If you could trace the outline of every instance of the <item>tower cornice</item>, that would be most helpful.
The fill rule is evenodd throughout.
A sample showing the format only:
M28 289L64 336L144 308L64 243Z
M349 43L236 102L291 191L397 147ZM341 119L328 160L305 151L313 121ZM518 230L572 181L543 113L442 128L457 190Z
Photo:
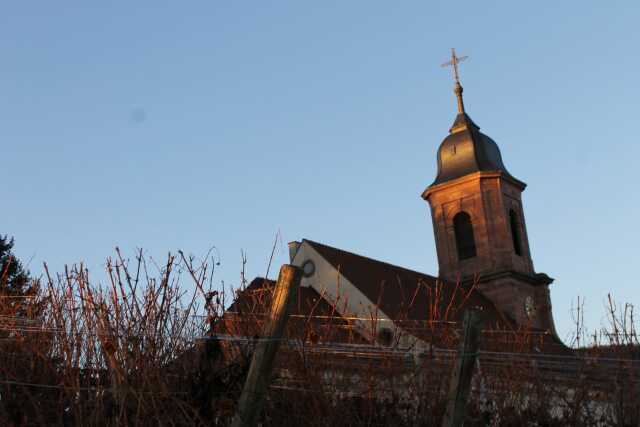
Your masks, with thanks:
M526 188L527 184L506 173L499 171L492 172L480 171L475 173L469 174L456 179L427 187L422 194L422 198L428 201L431 194L457 186L471 181L475 181L485 179L489 179L500 178L514 185L522 192Z

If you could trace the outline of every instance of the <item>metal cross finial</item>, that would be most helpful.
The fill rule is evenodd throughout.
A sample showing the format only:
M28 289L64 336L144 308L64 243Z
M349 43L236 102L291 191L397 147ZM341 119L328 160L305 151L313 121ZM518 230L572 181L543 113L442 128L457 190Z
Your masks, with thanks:
M458 113L461 114L465 113L463 100L462 95L463 90L460 82L459 77L458 64L468 58L468 56L464 56L460 57L457 56L454 48L451 48L451 60L443 64L442 63L442 67L452 66L454 73L454 79L455 83L454 88L454 92L456 96L458 105Z
M464 56L460 57L456 56L455 48L451 48L451 60L441 65L443 67L445 67L452 66L454 73L454 77L455 83L460 84L459 77L458 64L468 58L468 56Z

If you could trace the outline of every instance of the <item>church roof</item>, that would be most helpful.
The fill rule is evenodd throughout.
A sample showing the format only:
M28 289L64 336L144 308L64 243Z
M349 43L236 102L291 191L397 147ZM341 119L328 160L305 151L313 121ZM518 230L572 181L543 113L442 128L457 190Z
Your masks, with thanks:
M466 113L463 100L463 88L460 84L457 67L458 61L465 58L459 58L454 55L456 51L452 50L452 61L444 65L453 65L455 76L454 92L457 98L458 112L453 124L449 131L449 135L444 139L438 150L438 171L436 179L431 186L441 184L477 172L499 172L515 181L524 188L526 184L514 178L507 170L502 160L500 151L496 143L489 137L478 130L480 129Z
M507 347L513 348L514 342L527 336L529 350L563 354L569 352L568 348L547 331L531 328L520 329L514 320L504 313L478 289L471 284L466 286L429 275L339 249L316 242L304 239L308 243L325 259L384 312L399 324L414 325L407 328L416 336L429 341L433 338L422 325L428 320L462 323L465 311L472 308L481 311L484 324L485 337L482 348L500 351Z
M432 185L436 185L459 178L463 176L482 171L499 172L515 180L508 171L504 165L498 145L488 136L480 132L478 127L465 112L461 112L457 116L450 130L450 134L444 139L438 150L438 174Z
M446 311L447 320L462 321L464 309L473 307L483 311L492 323L500 319L507 323L490 300L475 289L470 289L432 276L380 261L305 239L315 250L381 310L393 319L426 320L443 317Z
M515 322L507 316L476 288L450 282L436 277L304 239L311 247L383 312L389 316L395 324L418 338L446 347L452 343L441 342L440 332L449 328L459 329L466 310L471 308L481 311L484 322L482 348L494 351L502 351L506 348L517 348L521 351L542 351L546 353L565 353L569 350L553 336L547 332L535 329L519 329ZM291 337L310 327L316 330L328 330L321 325L331 324L329 341L340 342L363 343L368 339L350 326L350 314L340 313L340 308L327 300L324 295L311 287L301 286L292 307L288 328ZM259 334L260 322L253 324L257 319L267 315L274 282L263 278L255 278L248 287L238 293L237 298L226 311L225 317L233 322L226 325L226 333ZM527 337L525 347L519 348L524 344L523 337ZM244 326L231 325L240 321Z
M349 327L349 321L337 311L335 307L313 288L300 286L298 290L294 301L290 308L289 318L287 328L289 337L295 337L307 339L310 331L318 332L322 330L323 340L335 342L366 343L366 339L355 329ZM219 333L225 333L236 335L261 336L263 321L267 318L276 281L256 276L247 287L238 292L235 300L225 311L225 319L216 326L215 331ZM332 325L329 329L323 327L323 325Z

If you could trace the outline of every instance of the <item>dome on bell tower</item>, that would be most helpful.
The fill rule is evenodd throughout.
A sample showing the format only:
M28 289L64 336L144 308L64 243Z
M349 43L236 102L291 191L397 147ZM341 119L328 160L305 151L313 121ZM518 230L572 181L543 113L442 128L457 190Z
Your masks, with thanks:
M502 160L500 151L496 143L488 136L480 132L479 128L465 112L463 97L463 89L460 83L458 71L458 63L468 58L466 56L460 57L456 56L455 49L452 49L452 59L442 66L452 66L454 73L454 90L457 100L458 113L448 135L440 145L437 156L438 162L438 170L436 178L429 188L468 175L479 172L497 172L524 188L526 184L514 178L507 170Z
M458 72L458 63L467 57L457 57L452 48L452 60L442 66L453 66L454 72L454 92L457 99L458 113L448 135L440 145L437 156L438 162L438 172L435 180L430 186L438 185L477 172L499 172L523 185L508 172L502 160L500 151L496 143L488 136L480 132L480 129L466 113L463 100L463 89L460 83Z
M438 162L438 173L433 185L437 185L473 173L483 171L501 172L512 178L503 163L500 151L496 143L488 136L480 132L478 127L464 111L462 106L450 130L450 134L444 139L439 148L437 156ZM457 85L456 92L459 96L459 105L461 105L462 86Z

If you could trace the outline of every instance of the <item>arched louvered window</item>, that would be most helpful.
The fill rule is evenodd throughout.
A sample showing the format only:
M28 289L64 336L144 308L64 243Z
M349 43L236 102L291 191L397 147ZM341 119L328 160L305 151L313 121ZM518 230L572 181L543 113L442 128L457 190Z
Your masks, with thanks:
M476 248L471 219L470 215L465 212L460 212L454 216L453 221L456 244L459 261L475 257L476 255Z
M517 255L522 256L522 242L520 232L520 222L517 214L512 208L509 213L511 233L512 237L514 250Z

